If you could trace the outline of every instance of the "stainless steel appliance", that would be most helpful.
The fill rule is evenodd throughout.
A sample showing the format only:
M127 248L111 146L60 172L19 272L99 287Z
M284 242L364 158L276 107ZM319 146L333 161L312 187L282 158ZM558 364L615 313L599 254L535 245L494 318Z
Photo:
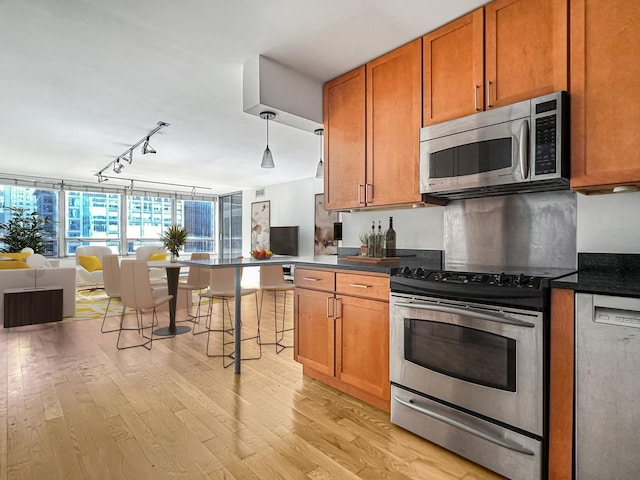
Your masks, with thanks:
M623 479L640 478L640 461L637 451L637 443L640 430L640 415L634 406L640 397L640 382L638 378L640 367L640 298L608 296L580 293L576 297L576 371L575 478L580 480Z
M569 189L568 120L568 97L566 92L558 92L506 106L489 110L420 129L420 192L431 196L451 199L472 198L502 194Z
M547 355L549 279L570 271L546 271L498 272L482 267L469 267L469 271L430 271L420 268L406 268L392 272L390 306L390 349L391 421L396 424L505 476L519 480L544 478L546 452Z

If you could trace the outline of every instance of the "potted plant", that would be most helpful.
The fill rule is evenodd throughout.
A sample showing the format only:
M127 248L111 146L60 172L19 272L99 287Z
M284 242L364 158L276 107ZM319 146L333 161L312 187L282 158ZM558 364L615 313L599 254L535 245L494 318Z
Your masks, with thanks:
M368 235L365 231L365 233L361 233L359 237L361 243L360 250L362 256L366 256L368 251Z
M3 252L9 253L22 251L26 247L32 248L34 253L43 254L47 251L43 236L47 234L53 235L55 233L50 227L52 221L47 217L42 217L39 213L34 211L28 214L26 208L16 207L4 207L11 211L11 218L8 222L0 224L0 242L4 243Z
M167 227L161 239L164 247L171 252L171 262L176 262L180 251L186 243L188 233L185 228L175 225Z

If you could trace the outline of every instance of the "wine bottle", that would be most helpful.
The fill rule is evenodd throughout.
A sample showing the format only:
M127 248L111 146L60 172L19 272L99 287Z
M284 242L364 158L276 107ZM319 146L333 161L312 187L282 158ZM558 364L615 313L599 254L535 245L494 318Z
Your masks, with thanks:
M383 251L384 239L382 231L381 223L379 220L378 231L378 232L376 236L376 257L382 257L383 255Z
M375 257L375 245L376 241L375 228L375 221L372 222L372 227L369 235L368 244L368 256L373 257Z
M389 217L389 227L387 231L385 236L386 248L386 257L396 257L396 233L393 227L393 217Z

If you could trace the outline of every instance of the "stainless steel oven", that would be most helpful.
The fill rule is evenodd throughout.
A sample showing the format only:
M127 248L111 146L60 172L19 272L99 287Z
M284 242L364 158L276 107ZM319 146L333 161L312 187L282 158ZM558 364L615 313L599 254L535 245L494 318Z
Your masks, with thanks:
M390 326L391 421L396 424L509 478L524 479L544 479L546 458L546 384L548 320L548 280L530 275L507 275L502 273L428 272L419 268L397 273L391 277Z

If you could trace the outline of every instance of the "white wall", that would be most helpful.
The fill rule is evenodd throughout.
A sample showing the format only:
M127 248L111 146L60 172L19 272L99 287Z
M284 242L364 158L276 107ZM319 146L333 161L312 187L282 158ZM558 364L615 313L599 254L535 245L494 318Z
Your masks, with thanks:
M298 181L264 187L265 196L256 198L255 190L249 190L243 191L243 253L247 256L251 248L251 203L270 200L270 226L300 226L300 255L314 255L314 241L315 193L323 193L323 180L312 177Z
M618 194L590 195L577 194L577 252L624 253L640 253L640 192ZM444 207L425 207L425 208L366 211L339 214L343 224L343 237L342 246L356 247L360 245L359 234L370 230L372 221L382 221L383 231L388 227L389 216L393 216L397 239L397 248L434 249L444 250ZM271 226L300 225L300 255L313 255L314 235L314 194L323 192L323 181L315 178L308 178L300 181L265 187L265 196L256 199L254 190L245 191L243 197L243 251L248 253L250 249L250 206L253 201L271 200Z

